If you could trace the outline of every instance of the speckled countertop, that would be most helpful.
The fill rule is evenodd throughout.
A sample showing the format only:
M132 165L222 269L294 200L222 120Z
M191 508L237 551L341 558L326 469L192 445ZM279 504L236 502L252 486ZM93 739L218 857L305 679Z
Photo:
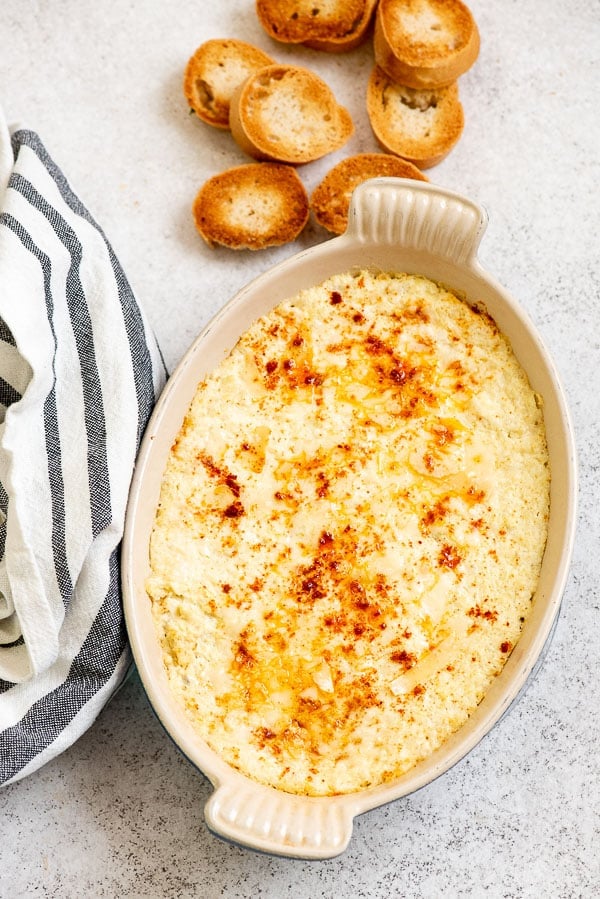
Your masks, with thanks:
M483 41L479 61L459 83L466 116L465 134L452 154L428 175L433 181L471 197L488 209L490 221L479 255L483 263L520 301L537 325L558 365L572 409L580 456L579 532L561 617L543 667L515 708L464 761L421 792L358 818L349 849L339 859L305 862L262 856L219 841L208 833L201 814L211 786L178 752L155 719L134 674L83 738L42 770L0 792L0 896L5 897L307 897L591 897L600 895L600 611L599 607L600 409L600 121L597 92L600 81L600 0L505 0L501 4L472 0ZM364 89L372 63L371 45L338 57L274 46L256 24L253 0L225 0L221 3L141 0L2 0L0 7L0 99L9 122L35 128L107 234L153 324L169 367L173 368L203 324L251 277L300 248L325 240L325 234L309 226L296 245L252 254L208 249L194 233L189 208L197 188L209 175L245 160L226 133L214 131L188 115L181 89L183 66L197 45L209 37L238 36L264 47L281 61L292 58L321 72L356 119L356 134L341 152L301 170L309 190L332 163L348 153L376 149L364 112Z

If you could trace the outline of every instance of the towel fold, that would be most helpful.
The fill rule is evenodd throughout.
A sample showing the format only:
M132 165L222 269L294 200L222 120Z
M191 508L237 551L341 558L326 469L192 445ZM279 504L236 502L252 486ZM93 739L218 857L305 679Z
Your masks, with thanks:
M121 603L119 555L127 497L139 442L166 375L156 342L107 238L75 194L35 133L22 128L9 132L0 111L0 785L23 778L72 744L92 724L131 666Z

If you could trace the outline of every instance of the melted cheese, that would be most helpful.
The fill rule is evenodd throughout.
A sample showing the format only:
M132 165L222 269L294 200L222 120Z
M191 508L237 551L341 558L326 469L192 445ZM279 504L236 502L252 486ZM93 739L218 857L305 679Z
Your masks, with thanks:
M518 640L538 579L547 531L549 472L541 408L509 346L489 317L427 279L403 274L362 273L340 275L284 303L255 323L219 367L200 385L167 462L151 545L151 572L148 589L170 686L201 736L219 754L250 777L290 792L322 796L356 790L395 779L439 746L469 717Z

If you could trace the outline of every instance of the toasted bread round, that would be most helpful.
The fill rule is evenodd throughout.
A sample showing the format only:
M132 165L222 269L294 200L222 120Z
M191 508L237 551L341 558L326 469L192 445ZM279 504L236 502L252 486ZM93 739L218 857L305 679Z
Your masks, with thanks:
M415 88L436 88L450 85L473 65L479 53L480 41L478 28L470 11L461 0L380 0L375 19L374 46L375 63L394 80L404 85Z
M198 117L208 124L224 130L229 128L229 107L233 90L254 71L274 62L269 55L251 44L235 39L211 39L199 46L188 62L184 74L183 90L190 107Z
M457 82L440 89L415 89L398 84L376 65L371 74L367 89L367 112L373 132L384 151L403 157L422 169L426 169L439 163L455 145L461 136L464 125L464 112L460 102Z
M329 37L313 37L303 40L303 45L310 48L330 53L340 53L347 52L359 46L366 40L374 15L378 0L365 0L363 13L356 20L351 29L338 35L332 33ZM338 7L342 1L338 0Z
M313 191L310 200L310 206L318 223L333 233L340 234L347 230L349 207L352 193L357 186L370 178L387 177L410 178L415 180L428 181L427 177L413 164L395 155L380 153L364 153L348 157L342 160L331 169Z
M256 159L301 164L315 160L342 146L353 132L352 118L346 108L339 105L333 93L326 83L312 71L302 67L275 64L263 68L248 77L244 83L233 92L230 110L230 126L233 137L244 152Z
M227 170L210 178L198 192L193 205L193 216L198 231L209 246L221 245L234 249L245 249L256 250L283 244L294 240L304 228L309 216L308 195L295 170L290 166L268 163L250 163Z
M374 4L371 0L304 0L256 0L256 10L259 21L266 32L274 39L284 43L296 43L337 41L354 33L356 28L362 26L368 7L372 13Z

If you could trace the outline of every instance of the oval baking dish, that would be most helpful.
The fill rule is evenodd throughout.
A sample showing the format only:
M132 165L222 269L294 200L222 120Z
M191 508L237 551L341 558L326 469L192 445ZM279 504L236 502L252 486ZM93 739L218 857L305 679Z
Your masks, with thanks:
M476 203L426 182L381 178L363 184L353 193L347 233L287 259L251 282L228 303L198 337L173 374L158 403L143 440L131 489L122 553L122 574L126 620L134 658L149 699L161 722L183 753L208 777L215 789L205 808L206 823L218 835L255 849L298 858L329 858L342 852L350 841L354 816L419 789L449 769L482 739L518 695L538 661L555 623L568 571L575 530L576 478L575 450L570 418L555 368L536 331L519 306L478 263L477 250L487 219ZM200 739L170 694L145 585L149 572L149 545L165 462L200 380L226 356L249 325L279 302L338 273L365 267L418 274L442 283L485 306L511 344L535 391L542 396L552 476L548 539L536 598L520 639L505 666L469 721L436 751L396 781L354 793L324 797L293 795L255 782L228 765Z

